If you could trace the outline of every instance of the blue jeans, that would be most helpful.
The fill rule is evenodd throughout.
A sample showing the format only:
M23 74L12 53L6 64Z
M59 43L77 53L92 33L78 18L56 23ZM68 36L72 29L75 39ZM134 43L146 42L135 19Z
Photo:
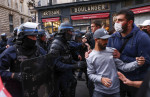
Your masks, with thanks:
M107 94L95 91L94 90L93 97L120 97L120 93L119 92L117 93L111 94Z

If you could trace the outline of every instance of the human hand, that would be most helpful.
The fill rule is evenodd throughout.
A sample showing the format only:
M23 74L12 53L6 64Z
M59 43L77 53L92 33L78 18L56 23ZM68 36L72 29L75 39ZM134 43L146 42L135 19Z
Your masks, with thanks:
M6 48L10 47L10 45L6 45Z
M110 79L105 77L102 77L101 80L102 84L107 87L110 87L112 83Z
M121 81L123 81L123 83L129 86L132 86L132 81L126 78L121 72L117 72L118 76Z
M91 50L87 51L89 52L85 52L85 58L88 58L90 53L93 51Z
M78 58L81 62L82 58L81 55L78 55Z
M113 53L113 57L116 58L120 58L120 53L116 48Z
M142 66L145 62L145 58L141 56L142 57L136 57L136 61L137 61L139 66Z
M86 43L87 41L86 37L85 39L84 37L82 40L82 43Z
M84 44L87 46L88 50L91 50L91 48L89 44L87 43Z

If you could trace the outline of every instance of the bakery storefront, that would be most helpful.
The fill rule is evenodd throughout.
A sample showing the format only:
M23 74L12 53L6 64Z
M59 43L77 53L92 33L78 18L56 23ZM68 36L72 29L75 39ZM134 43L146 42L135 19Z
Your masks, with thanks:
M71 15L72 24L74 27L74 29L80 29L82 32L82 30L86 30L87 26L90 26L92 21L95 20L100 20L105 27L108 26L109 26L109 14L108 10L110 10L109 4L107 3L103 4L98 4L88 5L73 7L71 9L71 14L78 14L76 15ZM88 14L82 14L84 13L90 13ZM104 12L99 12L102 11Z

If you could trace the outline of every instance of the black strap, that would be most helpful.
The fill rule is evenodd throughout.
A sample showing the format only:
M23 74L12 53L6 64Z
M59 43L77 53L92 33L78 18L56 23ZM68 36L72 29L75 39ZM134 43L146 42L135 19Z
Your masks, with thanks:
M125 46L129 40L132 36L128 38L124 41L124 42L120 50L119 51L121 54L122 52L125 47Z

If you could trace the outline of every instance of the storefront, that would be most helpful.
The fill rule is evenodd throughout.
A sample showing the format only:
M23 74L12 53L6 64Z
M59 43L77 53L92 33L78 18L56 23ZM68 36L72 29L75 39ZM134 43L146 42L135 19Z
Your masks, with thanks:
M50 33L57 32L59 27L60 23L65 22L69 22L73 25L74 29L74 30L78 29L82 31L85 31L91 24L93 20L100 20L102 23L102 25L108 28L111 27L112 29L112 24L113 20L112 19L112 15L116 12L113 10L117 7L113 4L115 2L106 2L98 1L98 0L96 1L84 2L80 3L76 3L62 4L50 6L45 7L35 8L38 10L39 22L43 25L42 27ZM112 1L114 0L110 0Z
M80 6L72 7L71 9L71 18L72 24L74 27L74 29L78 29L82 31L85 31L86 30L88 26L90 26L92 21L95 20L99 20L103 23L102 24L106 26L107 25L109 25L109 14L108 10L110 10L110 4L108 3L101 3L103 4L98 4L88 5ZM91 14L82 14L86 12L87 13L93 13ZM73 14L78 14L76 15L72 15ZM104 12L99 12L102 11ZM95 13L96 12L98 13ZM83 15L80 15L81 14Z
M60 10L58 9L53 9L44 11L40 12L42 13L42 19L41 17L42 23L41 21L42 27L43 28L50 33L57 32L58 30L58 28L61 22L60 18L59 14L60 16ZM50 16L52 17L49 17Z
M95 13L97 14L93 14L79 15L71 16L73 27L74 25L74 29L80 29L82 32L82 30L86 30L87 27L90 26L91 22L94 20L99 20L103 23L102 24L106 26L107 25L109 25L109 13Z

